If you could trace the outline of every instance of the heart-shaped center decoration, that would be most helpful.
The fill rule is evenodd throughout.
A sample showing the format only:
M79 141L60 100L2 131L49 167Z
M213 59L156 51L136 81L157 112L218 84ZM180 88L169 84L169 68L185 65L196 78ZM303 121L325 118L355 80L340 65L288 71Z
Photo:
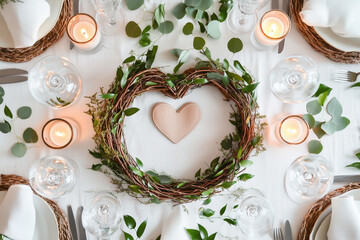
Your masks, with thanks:
M152 118L155 125L166 137L174 143L177 143L181 140L193 130L197 125L201 118L201 112L200 107L195 103L191 102L183 105L176 111L172 106L166 103L159 103L155 104L152 110Z

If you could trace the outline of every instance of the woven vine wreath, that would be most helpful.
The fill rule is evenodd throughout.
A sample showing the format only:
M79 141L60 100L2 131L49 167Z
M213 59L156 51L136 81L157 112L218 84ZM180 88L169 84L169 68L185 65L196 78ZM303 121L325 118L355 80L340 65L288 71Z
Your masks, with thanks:
M112 178L112 182L118 186L120 191L126 191L131 195L139 199L146 199L156 203L166 200L170 200L174 202L187 202L211 195L233 185L239 180L246 180L253 175L243 172L246 166L251 162L247 160L253 149L262 150L262 137L261 132L262 124L258 121L260 117L256 111L257 107L253 92L257 84L252 82L252 78L241 65L242 76L228 70L228 66L214 60L207 54L209 61L199 61L195 67L187 70L182 74L166 74L151 66L156 54L157 46L137 59L133 55L124 61L129 68L119 67L114 81L106 93L101 88L101 97L96 94L90 97L89 112L92 118L95 135L96 149L90 152L95 158L99 158L102 163L93 165L92 169L104 172ZM222 157L217 158L212 161L209 168L203 171L198 170L195 175L195 180L173 179L169 176L151 171L144 172L142 168L143 164L138 158L134 159L128 152L123 132L124 118L136 113L139 109L129 107L136 97L145 92L158 91L173 99L181 99L188 91L208 84L218 89L224 96L227 101L231 100L234 104L229 120L235 127L235 132L227 135L221 143Z

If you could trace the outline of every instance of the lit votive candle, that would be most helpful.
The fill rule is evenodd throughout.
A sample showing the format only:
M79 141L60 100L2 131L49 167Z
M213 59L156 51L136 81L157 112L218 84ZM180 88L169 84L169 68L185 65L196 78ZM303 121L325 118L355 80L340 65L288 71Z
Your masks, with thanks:
M283 120L280 125L280 136L283 141L289 144L299 144L305 141L309 133L309 127L305 120L300 116L296 115L291 115L283 119Z
M77 48L83 51L92 51L99 47L101 42L102 35L98 28L96 21L88 14L81 13L73 16L69 21L67 27L67 33L70 39L74 44Z
M74 126L74 124L71 124L72 120L66 119L55 118L50 120L44 125L44 126L42 130L42 137L45 144L49 147L55 149L60 149L65 147L69 145L76 139L77 135L77 130Z
M286 37L286 36L290 30L291 24L289 16L285 13L281 11L277 10L271 10L263 15L263 16L257 25L253 32L252 37L253 42L255 41L254 45L258 45L261 47L266 47L275 45L279 43L282 39Z

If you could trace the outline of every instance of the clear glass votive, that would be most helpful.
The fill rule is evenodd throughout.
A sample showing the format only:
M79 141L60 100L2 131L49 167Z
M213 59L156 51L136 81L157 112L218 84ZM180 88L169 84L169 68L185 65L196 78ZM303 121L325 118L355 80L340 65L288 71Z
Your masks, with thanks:
M61 149L66 147L72 144L72 143L76 141L78 134L78 130L77 123L74 121L70 119L66 118L65 119L59 118L54 118L45 123L42 130L42 138L45 144L49 147L53 149Z
M288 144L296 145L299 144L303 143L305 141L309 134L309 127L306 121L299 115L291 115L284 118L279 125L278 130L279 128L279 136L282 141Z

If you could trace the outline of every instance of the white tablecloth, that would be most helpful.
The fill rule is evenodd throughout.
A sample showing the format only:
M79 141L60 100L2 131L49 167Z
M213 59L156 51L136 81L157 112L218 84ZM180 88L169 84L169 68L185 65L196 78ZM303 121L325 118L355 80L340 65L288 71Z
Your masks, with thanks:
M282 54L277 54L277 49L271 48L265 51L259 51L253 48L248 35L238 35L244 43L244 49L233 57L243 63L260 82L258 89L260 112L266 115L266 120L269 124L265 136L266 151L250 159L255 163L247 170L256 177L245 183L240 183L229 190L233 190L239 187L254 187L263 191L273 208L275 219L275 225L282 225L287 218L292 224L294 238L297 233L304 215L313 202L298 204L290 200L284 189L284 174L290 163L298 157L307 153L307 141L317 138L311 133L306 142L298 146L280 145L275 141L271 123L281 114L301 114L306 112L305 103L295 104L284 104L271 93L268 76L273 66L281 59L294 54L308 55L318 63L321 82L333 88L331 96L336 96L344 108L344 115L350 119L351 123L345 130L322 139L324 149L321 154L332 163L336 174L358 174L356 170L345 168L347 164L356 161L354 154L359 149L360 105L359 89L349 89L349 84L336 83L331 80L331 72L336 69L360 71L360 65L348 65L332 62L313 50L303 38L294 24L286 40L285 48ZM135 99L134 104L142 110L126 120L126 137L130 153L143 161L146 169L154 168L157 172L164 172L176 178L193 177L199 167L203 167L219 154L219 143L224 136L231 131L228 121L229 103L222 101L222 95L211 87L204 87L178 101L169 99L157 93L147 93ZM84 113L87 109L85 104L89 101L83 97L76 105L66 109L53 111L35 101L28 90L27 83L22 83L2 85L6 93L0 109L6 104L14 111L19 107L25 105L31 106L33 113L29 120L16 120L15 129L20 135L25 128L31 126L39 133L44 123L49 119L55 117L72 117L81 125L81 134L76 143L62 150L50 150L40 141L22 158L13 157L9 150L16 139L12 134L0 134L0 174L16 174L27 177L30 165L38 158L51 154L61 155L74 160L78 163L81 173L79 181L73 192L58 201L63 210L68 203L75 207L86 204L93 191L115 189L106 176L89 168L98 161L88 154L88 149L94 149L92 124L89 116ZM106 38L103 49L94 55L84 55L75 50L69 51L69 40L66 35L53 46L40 56L26 63L21 64L0 62L0 68L16 67L30 70L33 65L43 57L53 55L66 57L76 65L83 79L83 96L88 96L98 91L101 86L107 88L113 79L117 67L128 56L131 49L135 49L136 54L141 54L146 48L140 48L136 39L128 38L123 31L119 36ZM203 117L199 125L191 134L178 144L174 145L158 132L153 125L149 113L153 104L161 101L166 101L176 108L186 102L193 101L199 104L202 110ZM133 216L139 223L147 218L149 223L142 239L154 239L161 233L163 221L171 212L172 204L168 203L145 205L124 193L118 195L124 206L123 213ZM175 22L175 31L162 37L159 42L159 50L153 66L164 66L164 71L171 71L176 64L176 59L168 51L174 47L185 49L191 48L193 36L184 36L181 31L183 25L190 19L186 18ZM236 35L227 28L226 23L221 23L222 37L218 40L206 38L207 45L215 57L233 59L226 46L228 40ZM241 236L240 230L221 221L213 223L203 220L199 221L212 233L217 231L226 236ZM187 224L188 228L197 228L197 210L201 205L202 201L184 205L194 217L194 221ZM96 15L90 0L80 2L80 11ZM128 20L138 21L143 12L142 8L135 12L129 12L122 2ZM170 11L177 2L167 1L166 19L175 20ZM216 198L209 207L218 211L225 203ZM182 69L191 66L194 61L189 61ZM205 37L196 30L194 35ZM196 55L195 49L192 53L192 60ZM143 21L141 25L143 27L149 22ZM0 119L5 116L1 109Z

